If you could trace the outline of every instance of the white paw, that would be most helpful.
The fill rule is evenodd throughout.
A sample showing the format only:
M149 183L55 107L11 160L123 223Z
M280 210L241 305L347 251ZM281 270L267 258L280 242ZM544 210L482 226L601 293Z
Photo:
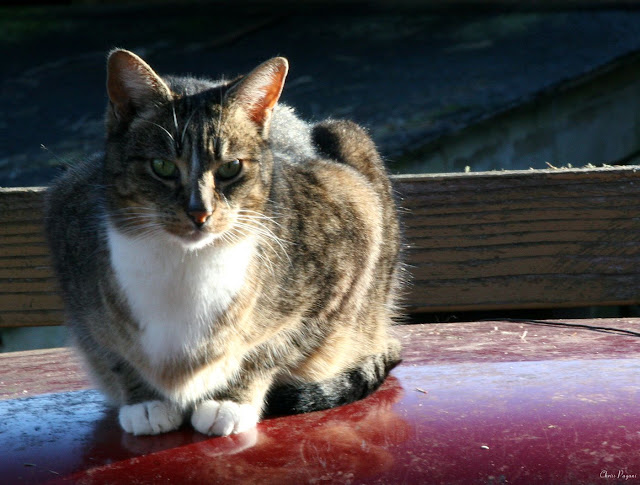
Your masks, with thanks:
M221 401L207 400L199 404L195 409L192 415L191 422L194 428L201 433L209 435L226 436L237 433L241 433L255 427L259 419L257 411L254 407L248 404L240 404L230 401Z
M119 412L119 421L122 428L127 432L136 435L153 435L175 430L182 424L182 415L177 409L161 401L147 401L142 403L122 406Z

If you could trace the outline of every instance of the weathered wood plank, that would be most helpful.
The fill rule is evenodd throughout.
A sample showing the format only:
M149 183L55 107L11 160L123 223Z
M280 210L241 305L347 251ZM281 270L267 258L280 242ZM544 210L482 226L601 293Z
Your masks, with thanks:
M4 279L0 278L0 294L11 294L35 292L41 293L56 292L56 283L54 277L50 275L46 278L10 278Z
M589 305L634 304L640 301L640 167L618 167L588 170L547 170L539 171L397 176L395 182L401 205L407 246L406 255L411 283L407 290L406 303L409 311L449 311L565 307ZM42 230L42 188L0 189L0 326L57 324L61 322L62 306L55 292Z
M18 311L22 312L33 311L41 311L58 310L62 309L62 303L58 295L53 292L43 292L35 290L33 291L18 293L4 293L0 294L0 310L3 316L11 311Z
M408 245L407 258L414 281L406 301L413 311L447 311L558 307L636 303L640 297L640 170L636 166L606 169L584 170L556 170L424 176L401 176L396 178L398 190L403 199L405 230Z
M62 324L64 316L63 310L61 308L57 310L55 309L42 310L28 309L23 311L17 310L4 310L0 311L0 327L15 327L38 326L53 326Z

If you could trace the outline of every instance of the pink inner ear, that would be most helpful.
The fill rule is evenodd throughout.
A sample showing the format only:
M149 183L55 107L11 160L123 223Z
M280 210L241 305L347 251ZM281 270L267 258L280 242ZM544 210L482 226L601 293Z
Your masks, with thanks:
M125 85L122 79L124 71L127 69L125 60L123 55L117 52L109 56L108 67L107 89L109 98L120 112L128 104L129 98Z
M263 74L264 84L260 85L257 90L259 93L252 101L250 105L249 112L251 119L258 124L264 124L268 119L281 94L288 69L288 65L284 59L279 59L268 67L267 73Z

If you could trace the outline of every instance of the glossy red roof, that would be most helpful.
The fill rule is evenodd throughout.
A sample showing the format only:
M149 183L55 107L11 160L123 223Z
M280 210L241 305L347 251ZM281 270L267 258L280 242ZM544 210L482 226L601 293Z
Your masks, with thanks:
M0 483L262 483L269 484L308 483L450 483L541 483L640 483L640 340L636 336L587 330L502 321L409 326L397 329L405 343L405 359L379 391L363 401L327 411L265 420L252 432L225 438L207 438L187 428L161 436L134 437L119 430L115 412L106 407L100 394L92 390L51 393L16 399L23 390L28 393L66 389L60 378L52 388L38 387L48 367L63 360L72 388L80 387L75 361L62 352L27 353L2 355L0 386L4 400L0 402ZM640 329L640 319L579 322L594 326ZM21 380L29 385L20 390Z

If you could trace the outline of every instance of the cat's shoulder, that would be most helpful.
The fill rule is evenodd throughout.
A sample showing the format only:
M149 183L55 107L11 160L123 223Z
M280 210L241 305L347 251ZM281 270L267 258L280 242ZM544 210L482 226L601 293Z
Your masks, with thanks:
M51 183L46 192L44 203L45 221L45 226L50 238L66 237L72 233L78 236L90 233L89 229L99 226L103 219L104 206L103 197L104 187L102 183L103 161L103 154L97 154L93 157L88 158L69 167Z
M299 117L293 108L284 104L278 104L274 109L273 116L270 129L269 140L270 145L276 157L292 162L301 162L315 158L317 154L311 135L312 125Z
M98 153L85 159L69 165L64 168L64 172L55 178L47 189L47 201L54 202L62 198L63 201L69 197L81 197L86 192L96 193L90 189L96 186L102 179L103 162L104 154Z

